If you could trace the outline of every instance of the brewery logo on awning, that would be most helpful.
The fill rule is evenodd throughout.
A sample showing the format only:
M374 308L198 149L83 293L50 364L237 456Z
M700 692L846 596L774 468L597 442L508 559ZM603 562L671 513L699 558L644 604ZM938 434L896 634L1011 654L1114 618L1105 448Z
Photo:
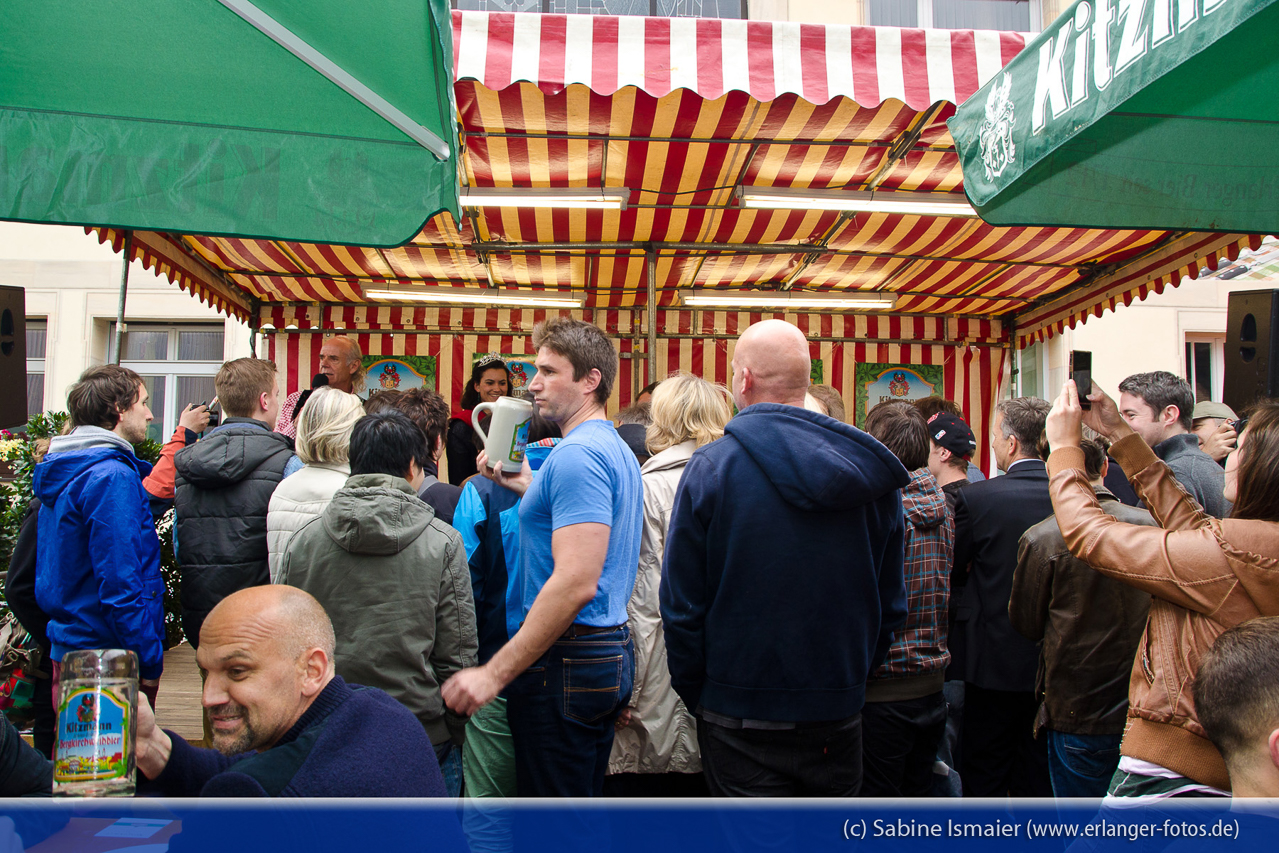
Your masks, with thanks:
M1013 80L1006 74L1001 74L1001 79L988 93L985 108L985 119L982 123L979 132L980 155L985 168L986 180L993 180L1016 160L1016 147L1012 137L1012 130L1014 122L1014 107L1010 97Z

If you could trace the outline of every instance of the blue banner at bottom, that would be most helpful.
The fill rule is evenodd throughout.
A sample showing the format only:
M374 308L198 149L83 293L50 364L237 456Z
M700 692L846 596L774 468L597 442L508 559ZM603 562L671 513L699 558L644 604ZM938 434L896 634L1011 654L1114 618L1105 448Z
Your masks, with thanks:
M411 851L426 853L803 853L905 853L1022 850L1046 853L1103 851L1199 853L1274 850L1279 837L1279 801L1175 800L1114 807L1079 801L806 801L357 801L217 801L122 799L106 800L0 801L0 853L333 853Z

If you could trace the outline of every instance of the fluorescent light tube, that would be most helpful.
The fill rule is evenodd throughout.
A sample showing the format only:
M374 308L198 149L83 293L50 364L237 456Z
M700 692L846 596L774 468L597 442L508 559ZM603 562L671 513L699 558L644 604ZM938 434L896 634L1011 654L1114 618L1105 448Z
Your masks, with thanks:
M758 209L806 209L871 212L961 217L977 217L976 212L961 194L941 193L844 191L840 190L816 190L739 187L738 195L743 207Z
M861 295L856 294L779 291L720 291L700 289L680 291L682 305L693 307L709 306L770 309L777 310L804 309L829 310L889 310L896 306L896 297L889 294L876 293Z
M581 308L585 300L585 296L575 293L498 290L476 288L428 287L419 288L389 287L367 287L363 291L366 300L413 301L433 303L514 306L546 308Z
M550 189L486 188L464 187L461 192L461 207L514 207L580 209L625 210L631 191L626 188L564 188Z

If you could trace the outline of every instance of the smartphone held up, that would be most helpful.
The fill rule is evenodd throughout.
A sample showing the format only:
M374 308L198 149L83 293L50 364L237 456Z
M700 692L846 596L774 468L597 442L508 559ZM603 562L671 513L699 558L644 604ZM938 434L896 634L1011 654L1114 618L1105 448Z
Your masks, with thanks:
M1091 407L1091 402L1087 396L1092 391L1091 360L1092 353L1088 351L1080 351L1076 350L1070 352L1069 361L1069 371L1071 379L1075 382L1081 408L1088 411Z

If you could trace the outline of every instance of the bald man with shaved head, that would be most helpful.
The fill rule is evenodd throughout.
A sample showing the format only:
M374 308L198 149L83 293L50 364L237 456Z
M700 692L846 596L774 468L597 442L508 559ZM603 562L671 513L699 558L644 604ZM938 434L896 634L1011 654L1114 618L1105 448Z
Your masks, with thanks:
M416 716L382 691L345 683L334 671L335 638L332 624L323 607L310 594L291 586L259 586L238 591L219 602L202 625L197 661L207 673L202 699L213 726L213 749L196 748L175 734L158 728L146 697L139 699L136 751L140 792L165 796L421 797L444 796L443 780L430 742Z
M810 373L810 345L797 327L777 319L752 325L738 340L733 355L733 396L740 410L721 438L696 450L686 468L673 506L659 598L673 686L697 721L702 764L712 794L718 796L850 796L858 794L862 779L861 714L868 675L879 667L907 613L903 567L904 524L899 490L909 484L908 472L891 452L867 433L804 406Z

